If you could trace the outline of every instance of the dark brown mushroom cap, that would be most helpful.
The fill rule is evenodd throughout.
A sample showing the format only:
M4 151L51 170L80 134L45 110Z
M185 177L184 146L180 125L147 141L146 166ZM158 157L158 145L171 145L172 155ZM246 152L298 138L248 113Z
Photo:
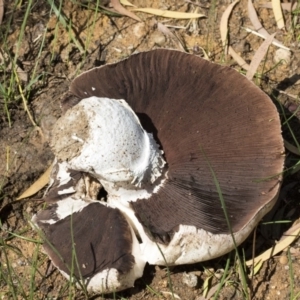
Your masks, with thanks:
M230 233L217 189L209 164L214 171L222 192L233 232L237 232L248 223L258 211L272 200L277 194L284 162L283 147L279 117L275 107L269 97L253 84L233 69L214 64L195 56L176 51L159 49L134 55L121 62L93 69L78 76L71 85L70 92L81 99L93 96L117 99L125 99L138 116L145 130L152 133L164 151L168 167L168 178L163 188L147 200L138 200L130 204L149 235L167 243L180 224L196 226L215 234Z
M44 248L56 267L70 276L73 264L74 270L72 274L79 279L84 279L89 278L104 270L113 268L119 271L120 274L126 274L132 269L135 262L134 256L132 254L132 237L130 228L123 214L117 209L110 208L98 203L90 203L79 212L76 212L60 220L56 214L57 204L55 204L46 210L40 212L35 216L35 221L39 228L44 232L45 238ZM51 220L57 221L53 224L45 223ZM76 261L73 254L76 253Z

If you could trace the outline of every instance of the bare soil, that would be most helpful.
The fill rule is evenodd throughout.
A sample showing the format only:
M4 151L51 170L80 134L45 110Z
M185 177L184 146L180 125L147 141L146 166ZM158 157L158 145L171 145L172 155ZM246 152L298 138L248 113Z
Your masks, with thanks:
M144 22L138 22L127 17L112 16L102 12L97 14L91 9L69 0L63 1L62 10L66 18L71 20L72 31L86 52L82 54L70 39L70 33L61 25L57 26L58 20L54 13L49 16L50 6L46 0L40 0L35 3L29 17L17 60L21 68L31 76L37 59L39 59L37 70L38 79L33 84L28 100L29 109L34 119L42 130L42 134L32 125L19 96L9 103L9 113L13 125L9 127L7 113L1 108L0 115L0 178L1 238L10 248L0 246L1 264L3 273L0 278L0 296L4 299L11 299L6 293L8 289L2 278L10 273L7 260L11 263L13 281L15 285L23 285L25 295L29 295L32 264L38 258L38 270L35 275L34 299L66 299L69 294L65 287L67 282L56 270L52 269L47 258L37 244L11 234L14 233L28 239L38 239L36 232L31 228L29 221L31 217L41 206L41 200L16 201L17 196L32 184L50 165L53 159L48 143L49 134L53 125L61 114L60 100L67 91L71 80L83 71L99 65L118 61L138 51L145 51L161 47L182 50L203 57L205 51L212 61L230 66L241 71L241 69L232 58L224 56L219 30L220 19L224 11L231 1L225 0L216 1L216 8L212 7L212 1L200 0L194 2L200 5L199 11L208 17L193 21L164 19L150 15L137 13ZM234 254L211 261L192 265L170 268L172 288L170 286L166 268L146 265L143 278L136 281L135 287L118 294L105 296L105 299L123 298L130 299L145 299L172 298L171 290L182 299L193 300L202 299L205 280L210 277L209 288L214 287L219 281L224 271L227 260L231 256L229 278L219 294L219 299L243 299L239 274L235 264ZM277 47L271 46L266 58L259 71L265 74L258 79L254 79L266 93L273 97L284 123L284 115L290 116L299 106L298 96L300 92L300 71L299 30L294 32L291 28L291 15L285 11L286 30L278 31L272 9L260 7L268 1L254 1L261 23L269 33L277 32L276 38L292 50L291 61L277 64L273 60ZM259 272L248 280L249 292L252 299L292 299L291 290L296 296L300 291L300 242L298 238L288 250L266 261ZM252 257L254 248L256 255L273 246L293 223L300 218L300 187L299 172L288 171L285 175L277 205L262 221L266 222L287 220L291 223L267 225L261 223L256 230L256 235L250 236L240 249L247 259ZM247 0L241 0L234 9L229 22L230 44L249 64L262 42L261 38L245 31L243 27L253 28L247 14ZM27 2L13 11L13 5L6 2L4 20L0 32L3 37L6 21L12 17L6 48L11 56L15 56L16 44L19 36ZM151 7L181 11L193 11L197 7L188 1L162 0L131 0L137 7ZM300 133L299 112L288 122L299 141ZM157 22L182 28L169 27L178 39L166 35L159 30ZM292 167L299 161L299 157L287 151L286 167ZM185 283L186 274L197 277L197 286L192 288ZM284 138L293 143L291 131L285 123L283 127ZM39 51L42 40L41 35L47 30L44 47L39 57ZM78 290L74 299L82 299L86 297ZM41 190L34 198L41 198L43 194ZM103 299L100 295L91 299ZM0 74L2 80L6 80L5 76ZM290 287L294 281L294 288Z

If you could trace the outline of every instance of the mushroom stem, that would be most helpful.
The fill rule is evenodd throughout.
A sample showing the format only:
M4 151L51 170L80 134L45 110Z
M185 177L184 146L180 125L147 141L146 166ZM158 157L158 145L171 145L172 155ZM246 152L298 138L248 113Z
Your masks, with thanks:
M89 97L91 98L84 99L78 104L67 111L65 115L60 118L56 124L52 133L52 137L51 146L57 158L60 162L67 162L69 169L88 172L93 176L98 179L111 196L120 196L120 187L131 192L140 191L130 200L151 196L146 190L153 190L152 185L163 175L165 163L162 150L160 150L152 135L148 133L143 129L137 116L129 106L125 100L117 100L105 98Z

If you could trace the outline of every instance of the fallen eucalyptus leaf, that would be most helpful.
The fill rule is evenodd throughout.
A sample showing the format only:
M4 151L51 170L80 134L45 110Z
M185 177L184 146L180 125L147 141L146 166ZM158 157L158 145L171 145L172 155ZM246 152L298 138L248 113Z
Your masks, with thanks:
M227 7L223 14L221 18L220 24L220 28L221 38L224 49L225 55L227 54L228 50L228 42L227 44L228 38L228 21L232 11L234 7L239 1L240 0L236 0Z
M258 68L262 60L265 56L268 50L270 45L271 45L273 40L276 33L275 33L271 35L261 44L261 45L255 53L250 64L250 67L246 74L246 78L251 81Z
M163 24L159 22L157 22L156 25L157 25L157 29L161 32L166 36L168 36L177 44L179 49L184 52L185 52L182 41L168 28Z
M142 12L154 15L168 18L181 19L186 19L199 18L206 17L205 15L196 13L191 13L172 11L164 10L160 9L150 8L135 8L131 10L134 11Z
M297 7L297 2L293 3L281 3L281 7L282 9L287 11L290 12L296 9ZM268 8L272 9L272 2L266 2L268 3L261 4L260 7Z
M263 265L263 261L261 261L257 263L252 269L250 275L249 273L249 277L255 276L260 270Z
M262 38L265 39L267 38L266 35L264 35L254 30L244 27L241 28L245 29L248 33L249 32ZM275 39L274 38L272 44L280 48L290 51L290 48L287 47L282 44L282 43ZM270 36L269 34L268 36Z
M121 5L120 0L111 0L111 4L113 9L118 13L122 15L127 16L137 21L141 22L141 19L132 12L128 10Z
M225 54L227 54L227 53L232 56L232 57L243 69L248 70L250 66L245 62L243 58L236 53L232 47L227 45L228 25L228 23L229 17L234 7L239 1L240 0L237 0L227 7L221 18L220 25L220 30L221 38L224 49Z
M252 0L248 0L248 15L251 22L258 34L265 39L267 39L270 35L262 25L258 18L256 11L253 5ZM275 39L274 39L273 43L277 45L279 48L279 44L280 45L284 47L282 43ZM254 33L253 31L252 33Z
M255 266L260 263L265 261L282 251L286 248L291 244L292 244L297 237L299 237L300 233L300 224L296 224L298 225L293 226L286 232L284 234L279 242L271 248L266 251L252 260L252 259L247 261L246 264L248 266L254 265Z
M50 175L52 169L52 165L33 183L33 184L19 196L16 200L20 200L26 198L27 198L35 194L39 191L49 183Z
M123 5L134 7L136 6L134 5L128 1L126 0L120 0L120 3Z
M232 56L232 57L243 69L248 70L249 70L250 66L242 57L237 54L231 46L229 46L228 49L228 54Z
M285 28L284 20L281 8L280 0L272 0L272 5L275 18L277 25L278 28L281 29Z

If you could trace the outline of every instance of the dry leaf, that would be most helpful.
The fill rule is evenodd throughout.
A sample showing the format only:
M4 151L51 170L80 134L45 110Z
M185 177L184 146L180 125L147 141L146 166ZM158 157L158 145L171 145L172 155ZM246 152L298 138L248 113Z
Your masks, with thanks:
M0 0L0 26L1 24L3 19L4 13L4 0Z
M123 5L134 7L136 6L134 5L128 1L126 0L120 0L120 3Z
M270 35L261 45L257 51L256 51L254 56L250 64L250 67L246 74L246 78L250 80L252 80L253 77L257 70L259 66L259 65L265 56L267 52L269 47L272 43L273 40L276 33Z
M251 271L249 275L250 279L253 275L254 276L259 272L263 265L263 261L261 261L257 263Z
M27 198L35 194L39 191L49 183L50 175L52 168L52 164L30 187L17 198L17 200L21 200L22 199Z
M134 8L136 9L132 9L132 11L137 11L146 13L158 16L169 18L182 19L186 19L199 18L206 17L205 15L196 13L191 13L172 11L164 10L160 9L150 8Z
M236 1L229 5L224 12L221 18L220 24L220 28L221 38L224 49L225 55L227 55L228 47L227 39L228 33L228 21L231 14L232 10L234 7L239 1L240 0L236 0Z
M290 12L296 9L297 7L297 2L293 3L281 3L281 7L282 9L287 11ZM259 5L261 6L259 7L270 8L271 10L272 6L272 2L268 2L264 4Z
M252 0L248 0L248 12L249 18L251 22L258 34L257 35L262 37L265 39L267 39L270 35L265 29L262 25L259 20L252 2ZM273 40L273 44L279 47L286 48L282 43L275 39ZM245 29L248 31L250 30ZM254 33L253 31L252 33ZM287 50L289 50L288 48Z
M274 38L272 44L278 47L286 50L291 51L290 48L287 47L282 44L282 43L275 39ZM243 27L246 31L256 35L264 39L268 38L265 36L267 35L260 34L260 33L248 28ZM270 36L269 34L268 36Z
M284 20L281 8L280 0L272 0L272 5L275 18L277 25L278 28L281 29L285 28Z
M256 13L256 11L253 5L252 0L248 0L248 15L250 20L256 31L260 33L260 34L266 38L270 35L269 34L264 28L260 22Z
M157 22L156 25L157 25L157 29L165 35L170 37L178 46L178 47L181 51L185 52L185 50L182 44L182 40L181 42L178 37L169 29L166 26L159 22Z
M114 10L118 13L122 15L127 16L137 21L141 22L141 19L132 12L128 10L121 5L120 0L111 0L111 2L110 2Z
M244 69L249 71L250 65L246 63L246 62L242 57L237 54L231 46L229 46L228 50L228 54L232 56L232 57L239 65L240 66Z
M300 224L296 224L298 225L293 226L286 232L278 243L273 247L269 249L262 254L258 256L252 260L252 259L246 262L246 265L249 266L253 265L255 266L259 263L263 262L282 251L294 242L294 241L300 234Z
M224 49L226 55L228 51L228 54L232 56L232 57L243 69L247 70L249 69L249 65L245 62L243 58L236 53L232 47L227 45L228 25L228 23L229 17L234 7L239 1L240 0L237 0L227 7L221 18L220 25L220 30L221 38Z

